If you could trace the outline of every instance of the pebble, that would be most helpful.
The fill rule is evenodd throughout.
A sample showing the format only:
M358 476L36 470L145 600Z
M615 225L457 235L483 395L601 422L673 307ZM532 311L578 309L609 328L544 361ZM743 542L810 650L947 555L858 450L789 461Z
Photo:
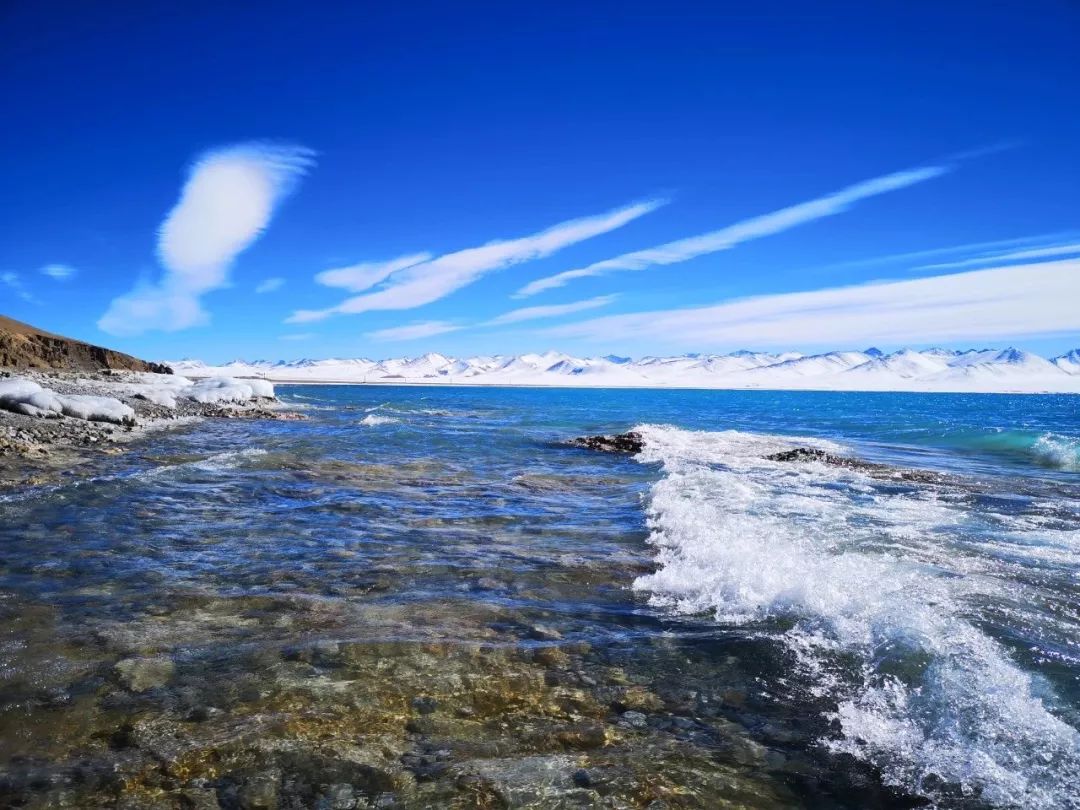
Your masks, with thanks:
M543 647L536 649L533 653L533 660L543 665L551 667L565 667L569 660L569 656L557 647Z
M242 810L274 810L278 809L279 778L274 774L268 773L266 774L259 774L247 780L239 790L237 796L239 805Z
M623 713L620 720L620 724L639 729L647 727L647 716L640 712L631 710Z
M219 810L220 806L216 794L213 790L202 788L189 788L180 793L181 806L190 810Z
M412 701L412 706L420 715L426 715L434 713L439 705L437 700L429 696L417 696Z
M537 624L529 628L528 635L530 639L542 641L555 641L563 638L562 634L555 629L544 625Z
M317 804L318 810L351 810L357 806L357 799L352 785L345 783L339 783L331 786Z

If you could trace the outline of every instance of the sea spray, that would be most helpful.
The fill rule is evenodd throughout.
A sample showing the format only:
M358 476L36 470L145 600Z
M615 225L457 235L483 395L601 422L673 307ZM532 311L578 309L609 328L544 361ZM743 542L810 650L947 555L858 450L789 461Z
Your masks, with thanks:
M746 625L780 617L795 626L780 635L819 695L830 698L841 736L822 740L827 747L873 762L891 784L937 799L952 793L977 796L998 806L1067 807L1080 795L1080 733L1055 714L1051 691L1014 663L1007 650L969 619L970 604L993 597L997 579L964 574L974 565L960 552L971 512L931 492L883 490L859 472L816 463L788 464L763 460L771 452L791 446L792 439L735 432L698 432L642 425L646 444L640 461L661 464L662 477L651 487L648 508L650 542L657 547L658 571L638 579L634 587L651 593L653 604L686 613L711 613L719 623ZM836 663L854 658L855 667Z
M1048 432L1041 436L1033 443L1032 450L1035 457L1040 463L1063 470L1074 471L1080 471L1080 438L1072 438Z

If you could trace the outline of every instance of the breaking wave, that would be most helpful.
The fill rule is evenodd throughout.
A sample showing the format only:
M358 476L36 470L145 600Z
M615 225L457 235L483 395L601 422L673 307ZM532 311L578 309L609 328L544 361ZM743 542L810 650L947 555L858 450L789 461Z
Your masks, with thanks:
M394 417L384 416L374 413L370 413L360 420L358 424L370 427L379 426L398 423L400 420Z
M1080 471L1080 439L1071 438L1048 432L1038 438L1032 445L1032 450L1036 459L1048 466L1070 471Z
M634 588L651 593L652 604L688 614L710 613L722 623L771 627L775 618L791 629L774 632L796 660L812 694L824 699L840 734L821 743L877 765L889 783L936 800L965 795L1000 806L1080 807L1080 733L1056 714L1055 697L1045 682L1015 663L1006 648L985 631L971 607L1002 596L1014 580L999 559L972 553L981 518L964 502L940 497L932 491L881 489L861 473L814 463L795 464L766 461L763 456L792 446L792 440L738 432L697 432L648 425L637 428L646 438L640 461L659 463L664 476L651 487L648 509L650 541L657 549L658 571L635 580ZM1072 547L1071 565L1080 565L1080 548Z
M947 443L959 449L990 453L1013 458L1020 462L1068 471L1080 471L1080 437L1068 436L1052 432L1028 430L1002 429L989 432L960 432L944 437Z

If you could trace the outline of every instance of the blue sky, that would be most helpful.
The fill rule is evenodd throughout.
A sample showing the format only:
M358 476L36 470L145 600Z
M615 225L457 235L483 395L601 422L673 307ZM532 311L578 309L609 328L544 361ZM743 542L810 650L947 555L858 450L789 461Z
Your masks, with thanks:
M1062 306L1072 292L1080 302L1080 104L1080 6L1050 1L1036 4L826 3L716 4L441 4L142 4L133 8L5 4L0 103L4 124L0 312L49 329L153 358L272 358L500 353L555 349L584 354L918 346L1018 345L1052 355L1080 344L1080 309Z

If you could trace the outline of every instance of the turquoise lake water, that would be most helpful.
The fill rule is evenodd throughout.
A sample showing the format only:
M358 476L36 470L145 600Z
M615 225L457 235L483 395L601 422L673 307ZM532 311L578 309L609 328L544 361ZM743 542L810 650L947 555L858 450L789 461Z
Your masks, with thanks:
M710 768L744 786L749 806L1080 807L1080 397L1064 396L323 386L279 386L279 397L309 418L295 423L218 420L150 436L85 479L0 500L0 595L8 629L1 650L3 791L24 801L62 807L61 796L103 795L118 788L101 773L161 767L161 732L213 750L222 763L246 744L238 726L293 740L312 714L337 718L319 746L345 726L334 705L358 700L348 690L375 687L359 650L444 650L446 664L433 673L407 657L389 680L429 679L442 704L466 698L469 666L460 650L543 663L535 708L522 696L506 729L478 703L429 728L439 709L379 742L410 786L357 787L360 802L395 795L399 806L438 806L474 776L512 806L533 790L542 806L579 806L643 795L648 759L684 789L674 806L708 806L719 789ZM185 790L211 791L223 807L237 806L251 773L233 765L212 768L196 785L187 771L154 782L160 802ZM590 452L563 444L568 437L633 430L643 433L646 449L637 457ZM864 469L766 460L774 452L807 444L884 466ZM118 660L166 656L168 676L141 690L115 675ZM524 732L548 722L606 728L593 748ZM540 708L570 690L582 704L562 717ZM279 756L273 771L286 792L295 788ZM106 728L128 729L119 744ZM504 741L478 752L481 739Z

